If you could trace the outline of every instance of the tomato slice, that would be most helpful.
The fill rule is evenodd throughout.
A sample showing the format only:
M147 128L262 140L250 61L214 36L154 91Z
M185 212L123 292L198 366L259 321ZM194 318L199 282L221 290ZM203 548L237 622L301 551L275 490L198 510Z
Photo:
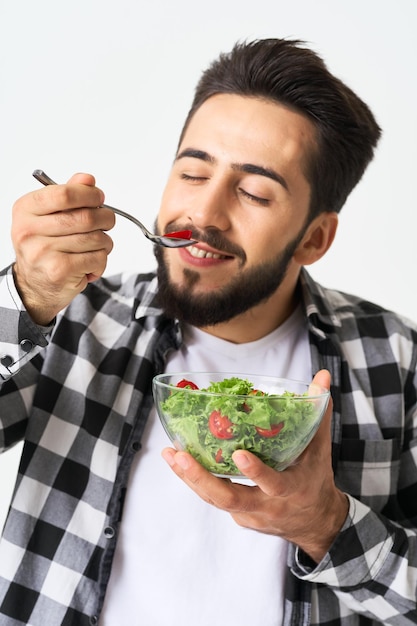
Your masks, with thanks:
M256 430L258 434L264 437L272 437L278 435L282 428L283 428L284 424L283 422L279 423L271 426L271 429L264 429L256 426Z
M209 416L208 425L209 429L213 436L219 439L230 439L234 436L232 427L233 425L229 418L218 411L214 410Z
M194 382L184 379L183 379L177 383L176 387L181 388L189 388L195 390L199 389L198 388L198 387Z
M219 448L215 456L215 462L218 463L223 463L224 461L222 450L223 449Z

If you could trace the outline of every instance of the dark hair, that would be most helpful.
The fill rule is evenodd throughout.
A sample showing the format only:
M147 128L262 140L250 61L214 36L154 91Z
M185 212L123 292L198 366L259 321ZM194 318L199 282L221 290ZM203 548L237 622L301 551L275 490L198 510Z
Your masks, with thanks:
M237 43L230 52L221 54L202 75L197 85L193 102L181 134L182 138L194 113L208 98L216 94L233 94L256 97L278 102L306 116L315 125L317 149L308 156L308 170L306 174L311 187L310 217L325 211L340 211L348 195L361 178L374 153L381 131L369 107L348 87L339 79L332 75L321 58L300 40L266 39L249 42Z

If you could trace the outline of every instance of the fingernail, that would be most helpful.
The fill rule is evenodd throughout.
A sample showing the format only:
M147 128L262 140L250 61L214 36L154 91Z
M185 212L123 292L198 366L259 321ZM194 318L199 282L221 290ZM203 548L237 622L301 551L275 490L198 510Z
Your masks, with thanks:
M250 463L250 461L248 457L245 453L241 451L236 451L232 456L234 462L237 466L239 469L243 470L249 467Z
M173 450L169 449L164 449L161 454L162 454L163 459L172 467L175 463L175 453Z

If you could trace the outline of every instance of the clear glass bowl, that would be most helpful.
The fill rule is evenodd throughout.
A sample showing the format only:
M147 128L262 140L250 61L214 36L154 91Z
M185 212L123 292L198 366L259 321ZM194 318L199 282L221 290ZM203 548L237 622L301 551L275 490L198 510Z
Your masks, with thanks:
M279 472L294 463L310 442L319 426L329 401L329 390L315 384L267 376L256 376L239 373L199 372L182 372L157 375L153 381L153 392L156 409L164 428L176 449L187 451L209 471L218 476L241 476L231 456L235 450L244 449L256 455L266 464ZM193 386L185 386L187 381Z

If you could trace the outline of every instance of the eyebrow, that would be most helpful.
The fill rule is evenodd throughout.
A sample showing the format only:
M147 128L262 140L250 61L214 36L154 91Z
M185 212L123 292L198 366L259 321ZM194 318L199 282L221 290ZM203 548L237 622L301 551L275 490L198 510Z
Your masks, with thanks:
M273 169L249 163L233 163L231 167L235 170L251 174L263 176L269 178L283 186L288 192L289 190L288 185L285 179ZM208 153L204 151L192 148L187 148L176 155L176 160L180 160L182 158L189 157L196 158L211 164L216 164L216 159Z

